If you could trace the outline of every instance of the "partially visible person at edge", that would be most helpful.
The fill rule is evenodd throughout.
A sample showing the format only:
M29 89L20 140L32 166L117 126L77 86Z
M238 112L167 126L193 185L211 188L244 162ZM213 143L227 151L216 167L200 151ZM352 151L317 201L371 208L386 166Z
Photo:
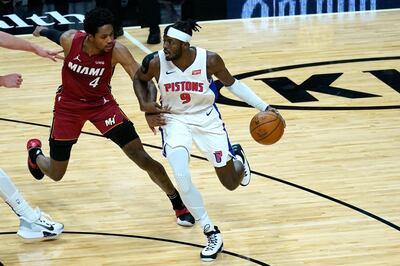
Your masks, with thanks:
M19 230L17 231L17 235L25 239L35 239L44 240L53 239L57 237L63 232L64 226L63 224L52 220L49 216L38 208L33 209L21 194L9 176L0 167L0 196L11 208L19 218L20 222ZM4 32L0 31L0 47L16 50L33 52L39 56L53 60L62 59L62 57L58 55L58 52L48 50L37 45ZM3 86L9 88L19 88L23 80L21 74L15 73L1 76L0 77L0 87Z
M134 87L143 112L147 112L149 126L155 133L155 127L159 125L162 136L163 152L172 168L180 194L185 204L201 227L207 238L207 243L200 253L200 258L204 261L213 261L223 249L223 240L220 230L210 219L205 208L201 194L193 184L189 168L189 160L193 142L212 164L222 185L229 190L235 190L239 185L246 186L250 183L251 172L242 147L238 144L231 145L228 135L215 102L218 92L211 76L216 76L231 92L250 105L261 111L269 111L278 112L262 100L247 86L234 78L227 69L221 57L216 53L197 47L190 46L193 31L199 31L199 26L195 21L179 21L165 28L163 38L163 50L150 54L144 58L141 69L135 74ZM157 92L154 87L149 87L145 84L153 78L157 79L160 92L160 106L156 101ZM150 118L156 107L159 113L164 113L165 124Z
M47 49L41 47L35 44L19 38L5 32L0 31L0 47L16 50L26 51L34 53L39 56L50 59L54 61L57 59L63 59L63 57L59 55L60 51L51 51ZM21 74L17 73L11 73L13 74L1 75L0 78L0 85L9 88L19 88L23 80Z
M87 120L93 123L100 132L119 146L127 156L141 168L146 171L153 181L168 195L176 215L178 224L184 226L191 226L196 222L184 205L177 191L171 182L163 166L158 162L151 158L144 149L140 139L132 123L119 107L111 93L110 82L114 68L119 62L132 80L139 65L125 46L114 40L113 23L113 14L107 9L97 8L86 13L84 21L84 32L73 30L62 32L42 27L36 28L33 34L37 36L44 36L63 47L65 56L64 64L62 70L62 83L55 97L53 122L49 139L50 157L44 155L41 148L42 144L39 139L30 139L27 143L28 155L28 166L31 173L37 180L42 179L45 174L55 181L61 180L67 169L73 144L77 142L82 128Z

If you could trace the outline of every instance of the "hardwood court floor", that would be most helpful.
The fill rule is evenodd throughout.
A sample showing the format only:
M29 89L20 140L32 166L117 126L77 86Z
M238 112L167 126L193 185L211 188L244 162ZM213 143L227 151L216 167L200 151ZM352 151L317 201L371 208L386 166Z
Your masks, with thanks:
M198 158L191 158L191 169L194 182L202 193L210 216L223 232L225 250L212 265L274 265L282 266L305 265L319 266L334 265L399 265L400 257L400 115L399 60L400 10L382 12L230 21L201 24L202 30L194 35L192 45L204 47L221 55L233 75L251 73L239 77L265 100L279 107L288 124L284 137L277 145L265 146L254 143L248 132L248 123L257 110L237 106L219 105L232 141L242 143L251 164L253 176L250 186L230 193L222 188L209 164ZM40 137L44 142L44 151L48 154L47 140L52 116L53 97L60 80L60 63L53 63L27 53L0 49L0 73L21 72L25 79L21 89L0 89L0 165L13 179L27 200L34 206L39 206L65 225L66 232L56 241L27 244L17 237L18 221L6 204L0 204L0 261L8 265L205 265L199 259L200 245L206 244L199 228L182 228L177 226L167 198L114 144L96 135L83 134L73 150L68 172L61 182L55 183L46 178L42 181L33 180L26 168L25 142L30 137ZM145 149L156 159L162 161L170 174L170 167L160 153L160 139L148 130L126 74L118 66L113 81L113 91L122 108L134 122L143 142L150 146ZM139 61L146 54L124 37L119 40L126 45ZM345 93L335 88L353 90L349 97L357 92L369 93L367 98L350 98L326 93ZM148 30L134 28L126 31L141 42L145 42ZM48 47L56 47L45 39L26 38ZM87 124L84 131L97 134L94 127ZM276 91L293 92L297 85L296 92L285 97ZM235 99L226 89L221 89L223 96ZM304 102L307 93L318 100ZM161 45L145 46L151 50L161 49ZM202 155L196 149L194 155Z

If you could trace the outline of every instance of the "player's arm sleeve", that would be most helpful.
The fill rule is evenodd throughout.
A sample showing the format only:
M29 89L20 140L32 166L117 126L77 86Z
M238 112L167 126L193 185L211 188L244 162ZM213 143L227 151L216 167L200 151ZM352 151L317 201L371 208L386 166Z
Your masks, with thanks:
M235 79L234 83L230 86L227 86L227 89L235 95L244 101L248 104L261 111L265 111L268 107L270 105L266 103L259 97L246 85L240 82L239 80Z
M157 53L157 52L157 51L150 54L146 55L142 61L141 69L144 74L146 74L148 72L150 61L154 58Z
M152 74L148 72L152 71L151 70L151 62L154 57L155 53L153 53L145 56L143 60L140 68L135 74L133 84L134 90L139 102L140 107L141 111L147 112L147 108L145 108L146 104L152 102L156 102L157 94L157 89L152 79Z
M152 80L150 80L146 83L142 83L147 85L147 93L146 97L148 101L156 101L157 94L157 90L156 86ZM142 74L147 74L151 60L156 56L157 52L153 52L153 53L146 55L142 61L141 70L144 73Z
M61 34L62 36L63 32L57 30L44 28L42 29L41 29L39 33L40 35L45 37L57 44L60 45L61 45L60 42Z

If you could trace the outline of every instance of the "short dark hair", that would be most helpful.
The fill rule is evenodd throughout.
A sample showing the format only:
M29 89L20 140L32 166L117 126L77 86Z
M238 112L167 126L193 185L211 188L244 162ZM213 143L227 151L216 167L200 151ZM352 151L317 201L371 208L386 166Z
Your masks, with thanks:
M172 27L188 34L191 36L192 36L194 30L195 31L199 32L199 28L201 28L197 23L196 21L189 19L190 20L182 21L178 21L173 24L166 27L164 31L164 35L166 35L169 29L170 28Z
M94 35L97 33L99 27L109 24L114 25L114 17L111 11L107 9L103 8L96 8L91 10L85 14L84 24L84 28L85 32L89 34Z

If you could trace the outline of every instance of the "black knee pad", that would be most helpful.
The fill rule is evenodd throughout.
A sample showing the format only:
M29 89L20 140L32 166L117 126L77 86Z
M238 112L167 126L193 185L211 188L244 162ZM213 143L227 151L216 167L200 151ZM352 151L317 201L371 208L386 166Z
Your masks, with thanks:
M109 131L104 134L104 136L111 140L115 143L121 148L122 148L127 144L133 140L139 138L139 137L134 127L132 122L128 120L124 120L123 123L115 127Z
M72 147L77 141L78 140L64 141L56 140L52 138L49 139L50 153L50 157L54 160L58 161L62 161L69 160Z

